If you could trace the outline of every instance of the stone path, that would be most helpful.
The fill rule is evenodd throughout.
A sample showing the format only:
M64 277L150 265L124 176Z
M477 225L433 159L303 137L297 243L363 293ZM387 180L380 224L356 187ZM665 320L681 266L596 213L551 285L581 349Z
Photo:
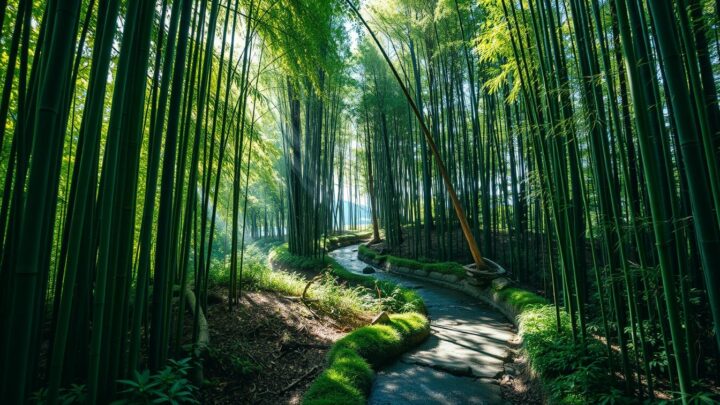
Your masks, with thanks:
M503 372L504 361L510 354L511 341L517 338L513 326L498 312L485 304L458 292L424 282L402 277L376 269L375 278L394 281L406 287L416 289L425 301L431 323L431 336L423 343L377 373L369 400L369 404L397 404L406 403L429 404L495 404L502 403L500 387L496 380ZM347 269L360 274L367 264L357 259L357 244L333 251L329 254Z

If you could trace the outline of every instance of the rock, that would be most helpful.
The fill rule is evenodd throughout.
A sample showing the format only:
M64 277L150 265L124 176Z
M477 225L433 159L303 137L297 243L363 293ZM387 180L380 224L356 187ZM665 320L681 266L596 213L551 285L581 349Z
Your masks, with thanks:
M384 311L382 312L376 316L375 316L371 322L372 325L379 324L386 324L390 322L390 319L388 313Z
M473 277L468 277L466 280L469 285L475 286L479 286L481 285L480 281L476 279Z
M374 268L369 266L367 266L362 270L363 274L372 274L376 272Z
M494 279L493 279L491 283L492 287L493 290L498 291L499 291L507 287L512 284L512 281L506 278L502 277Z
M474 376L473 369L469 366L465 364L456 364L449 361L438 360L412 359L412 361L408 363L427 367L459 377L469 377Z
M505 364L504 367L504 372L506 375L515 376L517 375L517 371L515 367L511 365L507 364Z
M352 252L356 252L359 250L357 249L352 249Z
M430 278L438 280L442 280L443 279L443 275L442 273L434 272L430 272L429 275Z
M462 377L463 376L468 377L473 375L472 368L466 365L439 364L431 366L438 370L446 372L453 375Z
M428 272L423 270L415 270L413 274L420 277L426 277L428 276Z
M452 283L456 283L458 281L458 277L456 275L452 274L445 274L444 276L443 274L443 279L448 282Z

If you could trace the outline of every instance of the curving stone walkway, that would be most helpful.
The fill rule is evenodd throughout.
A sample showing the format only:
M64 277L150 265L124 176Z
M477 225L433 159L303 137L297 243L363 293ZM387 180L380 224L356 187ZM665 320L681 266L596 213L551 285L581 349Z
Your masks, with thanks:
M393 404L406 403L429 404L502 404L501 391L496 379L503 373L504 362L511 354L511 341L516 339L513 325L498 312L485 304L456 291L399 276L376 269L375 278L394 281L406 287L416 289L425 301L431 323L431 336L423 343L377 373L369 400L369 404ZM329 254L349 270L361 274L367 264L357 259L357 244L333 251Z

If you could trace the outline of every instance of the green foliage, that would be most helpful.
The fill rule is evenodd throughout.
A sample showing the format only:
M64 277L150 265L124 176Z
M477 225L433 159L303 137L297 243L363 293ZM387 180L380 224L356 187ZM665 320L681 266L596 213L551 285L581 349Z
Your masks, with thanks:
M322 405L347 404L355 404L360 405L366 403L366 397L372 383L373 371L367 362L358 354L352 350L346 349L337 352L333 362L313 383L307 391L303 400L303 404Z
M332 248L349 244L356 243L364 239L371 237L372 233L371 231L359 231L357 232L348 232L336 235L331 236L327 238L327 242L328 248L332 249Z
M358 248L358 253L367 257L374 260L383 261L386 259L386 255L381 255L377 252L374 250L363 244L361 244Z
M358 286L350 290L364 295L366 300L372 300L374 307L379 310L384 310L392 312L425 312L423 300L414 290L404 288L393 282L378 280L371 276L360 275L349 271L342 266L332 257L326 256L324 261L320 259L303 257L294 255L288 251L287 244L283 244L272 249L268 259L286 269L311 270L326 269L330 277L323 280L321 284L329 282L336 285L334 277ZM343 294L345 290L336 290Z
M501 300L511 305L516 311L521 312L533 306L542 305L546 305L548 301L544 298L531 292L517 288L510 287L501 290L497 293Z
M322 268L325 264L322 258L301 256L292 254L289 250L287 244L282 244L270 250L269 259L271 261L279 264L284 267L300 270L314 270Z
M338 319L351 319L360 317L367 312L380 310L379 303L372 299L363 287L353 288L338 285L334 277L328 274L311 285L307 292L307 296L312 306ZM259 257L247 257L243 272L243 282L247 283L248 287L263 290L273 291L294 296L299 296L303 294L307 281L303 276L290 272L270 269Z
M66 405L84 403L87 401L87 387L83 384L73 384L69 387L59 389L58 401L60 405ZM48 392L47 388L43 388L31 394L30 403L35 404L45 404L49 402L47 396Z
M394 282L383 280L377 280L375 277L357 274L349 271L332 258L328 258L331 273L335 276L343 280L360 285L378 294L383 309L388 311L400 313L407 312L416 312L425 313L426 311L423 300L416 291L402 287Z
M135 371L133 380L117 380L118 384L127 388L119 392L121 398L112 404L141 404L160 403L177 404L200 403L193 397L197 389L186 377L191 367L191 357L176 361L171 359L168 365L158 372L151 374L148 369L141 372Z
M558 327L555 307L550 305L533 305L525 303L523 312L519 315L519 332L522 337L531 367L541 378L552 403L565 404L577 404L594 403L601 400L601 396L611 394L613 379L609 373L605 348L599 341L589 338L584 342L572 340L569 315L565 312L561 312L560 331ZM517 298L522 303L527 301L521 291L515 291L507 296Z
M362 327L354 331L336 342L328 355L329 366L313 383L303 398L303 404L364 404L372 383L373 373L372 369L381 366L419 343L429 335L429 321L422 315L415 312L397 315L392 315L389 323Z

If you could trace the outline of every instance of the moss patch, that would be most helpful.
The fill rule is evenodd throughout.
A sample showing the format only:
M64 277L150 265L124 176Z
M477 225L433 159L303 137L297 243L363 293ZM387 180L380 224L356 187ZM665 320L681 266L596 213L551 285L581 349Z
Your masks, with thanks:
M466 272L463 266L456 262L427 262L406 258L389 255L383 255L364 245L361 245L358 250L358 253L369 259L380 262L386 262L394 266L437 273L454 275L461 279L466 278Z
M497 291L497 296L506 304L511 306L516 312L521 313L528 308L539 305L547 305L548 303L546 299L538 295L528 291L517 288L510 287Z
M423 315L416 313L391 315L389 324L365 326L354 331L336 342L328 355L328 367L313 383L304 396L303 403L315 405L328 404L365 404L372 382L374 368L381 366L424 340L430 333L429 321Z
M372 235L372 231L357 231L355 232L348 232L336 235L329 236L327 239L327 247L331 249L355 243L358 243L363 240L370 238Z
M387 255L382 255L377 252L374 250L363 244L359 246L358 251L359 254L364 256L370 259L378 261L384 261L387 257Z

